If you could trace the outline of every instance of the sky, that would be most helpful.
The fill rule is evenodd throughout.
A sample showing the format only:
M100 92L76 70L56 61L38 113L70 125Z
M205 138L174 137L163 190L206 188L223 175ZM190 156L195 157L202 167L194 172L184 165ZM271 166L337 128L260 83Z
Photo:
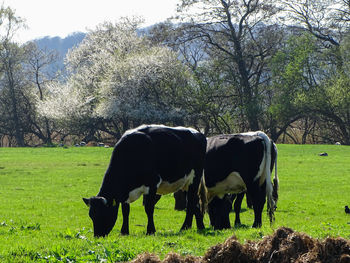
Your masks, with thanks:
M121 17L134 15L143 17L145 21L144 27L162 21L175 14L176 5L181 0L3 0L3 5L14 10L16 15L26 20L26 24L28 28L19 32L17 37L19 42L24 42L46 36L59 36L63 38L72 33L77 32L85 32L89 29L93 29L99 24L105 21L115 22Z

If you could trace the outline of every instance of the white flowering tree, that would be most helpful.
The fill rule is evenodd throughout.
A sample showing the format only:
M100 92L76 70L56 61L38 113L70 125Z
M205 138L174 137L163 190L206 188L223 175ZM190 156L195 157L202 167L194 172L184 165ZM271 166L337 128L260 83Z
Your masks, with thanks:
M102 24L88 34L81 44L69 52L66 58L67 69L69 73L66 83L57 83L50 87L51 96L39 105L42 113L46 116L56 119L68 124L73 128L72 123L78 124L86 130L104 130L118 137L126 129L144 123L161 123L182 124L187 113L184 106L190 93L190 76L186 69L177 58L177 54L165 47L153 44L145 37L139 34L137 30L141 21L136 19L124 19L115 24L109 23Z

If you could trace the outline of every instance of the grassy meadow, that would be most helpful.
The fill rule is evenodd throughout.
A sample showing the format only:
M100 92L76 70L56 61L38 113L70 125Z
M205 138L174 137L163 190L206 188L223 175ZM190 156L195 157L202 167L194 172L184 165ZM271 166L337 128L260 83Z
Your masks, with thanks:
M94 239L92 229L92 223L88 215L88 209L82 201L82 197L90 197L98 192L105 171L108 165L112 149L95 147L47 148L0 148L0 262L107 262L126 261L145 251L156 253L162 257L172 251L185 255L203 255L208 247L224 241L228 237L234 235L242 242L249 240L258 240L271 233L280 226L286 226L298 231L305 232L313 237L320 238L341 236L350 240L350 215L344 213L344 205L350 205L350 146L319 145L278 145L278 171L280 182L279 199L275 225L270 226L266 213L263 214L263 227L255 230L250 227L253 222L253 211L247 208L244 200L241 215L242 227L223 231L215 231L210 227L207 214L205 220L206 229L200 232L196 231L195 221L191 230L178 232L184 220L185 212L174 211L174 200L172 195L163 196L156 206L155 215L156 234L152 236L145 236L147 219L140 199L131 205L130 220L130 236L123 236L119 234L122 219L120 211L116 226L107 238ZM327 152L329 156L318 156L322 152ZM232 225L234 220L234 214L230 214Z

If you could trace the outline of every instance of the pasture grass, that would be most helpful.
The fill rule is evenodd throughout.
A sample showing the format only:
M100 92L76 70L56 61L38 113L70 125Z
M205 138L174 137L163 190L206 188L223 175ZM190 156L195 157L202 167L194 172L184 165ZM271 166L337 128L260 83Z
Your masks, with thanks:
M210 228L207 214L205 220L206 230L197 232L194 220L192 230L178 232L184 220L185 212L174 211L174 200L172 195L162 196L155 209L155 223L157 231L154 236L145 236L147 220L140 199L131 205L129 236L121 236L119 232L121 227L121 211L116 225L108 238L93 238L92 223L88 215L88 209L82 201L82 197L90 197L98 192L105 171L108 165L112 149L95 147L47 148L0 148L0 262L106 262L126 261L145 251L156 253L161 257L172 251L185 255L203 255L209 247L222 242L230 236L235 235L242 242L249 240L259 240L281 226L289 227L297 231L304 232L316 238L335 237L340 236L350 240L350 215L344 213L344 205L350 205L350 146L318 145L278 145L278 171L280 182L279 199L275 225L270 226L265 210L263 216L263 227L255 230L250 227L253 222L253 211L247 208L244 200L241 215L242 227L217 232ZM328 157L318 156L322 152L328 152ZM231 213L231 221L233 225L235 214Z

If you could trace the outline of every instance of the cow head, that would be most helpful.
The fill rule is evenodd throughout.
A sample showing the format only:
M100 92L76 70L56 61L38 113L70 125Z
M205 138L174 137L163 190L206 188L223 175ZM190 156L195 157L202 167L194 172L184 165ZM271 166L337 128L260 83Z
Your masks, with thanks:
M116 203L112 201L109 202L106 198L102 197L92 197L88 199L87 198L83 198L84 203L89 207L89 215L93 222L94 234L95 237L103 237L108 235L114 226L117 219L119 203Z

